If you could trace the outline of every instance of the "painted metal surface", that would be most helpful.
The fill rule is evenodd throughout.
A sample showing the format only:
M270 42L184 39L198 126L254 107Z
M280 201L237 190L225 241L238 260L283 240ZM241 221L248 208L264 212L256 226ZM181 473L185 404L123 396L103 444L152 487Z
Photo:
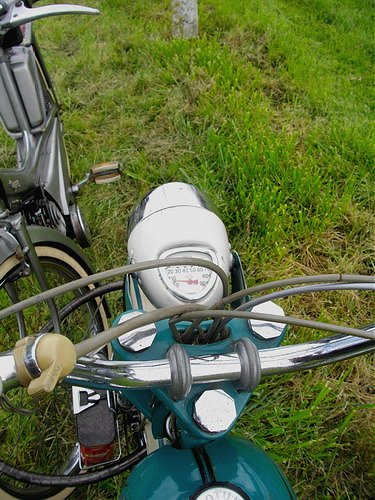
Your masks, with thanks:
M234 376L230 382L229 376L218 378L209 389L213 390L223 390L232 401L233 414L226 428L221 428L219 432L213 433L201 426L194 418L196 404L207 389L203 383L194 384L188 396L180 401L174 401L167 387L158 387L140 390L124 390L123 394L128 399L152 422L152 431L155 438L160 439L167 437L166 424L169 415L173 414L176 419L176 427L181 446L185 448L189 448L207 443L224 436L232 429L251 396L251 392L239 391ZM234 344L242 337L249 338L260 349L275 347L281 342L283 335L277 338L267 340L261 339L253 334L246 320L236 319L230 322L229 337L223 341L205 345L183 345L190 359L195 356L206 356L214 361L215 357L234 352ZM176 342L170 329L167 321L156 322L157 333L154 341L150 347L140 352L130 352L124 349L117 340L112 343L115 359L123 361L135 361L160 360L165 359L169 348ZM208 329L211 321L202 323L202 327ZM113 323L117 324L121 320L122 314ZM231 367L230 371L236 374ZM199 370L199 365L195 368ZM185 326L181 323L181 327Z
M254 500L274 499L283 500L296 498L288 482L276 464L259 448L253 444L236 437L229 437L207 445L203 450L209 459L205 465L205 473L202 472L202 464L197 463L197 454L190 450L180 450L167 446L161 448L150 455L139 464L128 478L127 486L122 490L121 499L132 500L157 500L164 499L183 500L195 498L203 488L215 488L218 484L225 485L229 490L236 491L239 496L229 496L225 498L250 498Z

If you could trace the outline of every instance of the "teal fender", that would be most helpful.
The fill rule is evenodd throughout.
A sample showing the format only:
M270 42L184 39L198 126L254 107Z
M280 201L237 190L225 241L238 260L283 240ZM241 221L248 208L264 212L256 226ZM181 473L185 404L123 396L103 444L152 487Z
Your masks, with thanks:
M162 447L147 457L133 470L121 495L121 500L163 500L167 499L184 500L197 498L203 491L207 492L204 498L221 498L209 494L210 488L221 487L226 490L222 498L233 499L241 498L255 500L275 499L284 500L296 498L287 480L278 467L260 448L240 438L229 436L204 446L193 449L180 450L167 446Z

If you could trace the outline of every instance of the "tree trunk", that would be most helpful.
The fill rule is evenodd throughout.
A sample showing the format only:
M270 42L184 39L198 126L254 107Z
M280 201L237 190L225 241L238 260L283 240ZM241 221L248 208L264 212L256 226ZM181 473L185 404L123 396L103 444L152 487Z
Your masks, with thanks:
M173 36L176 38L193 38L198 36L198 0L171 0L173 28Z

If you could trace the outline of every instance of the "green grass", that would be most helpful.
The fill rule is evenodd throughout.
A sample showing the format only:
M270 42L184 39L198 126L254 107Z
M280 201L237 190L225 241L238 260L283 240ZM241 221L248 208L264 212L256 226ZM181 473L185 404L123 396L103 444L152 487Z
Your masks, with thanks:
M249 284L293 275L331 272L374 273L375 221L374 209L373 44L374 1L345 0L274 0L267 2L255 0L200 0L200 38L189 42L171 39L170 1L98 0L89 3L102 9L101 18L56 18L37 24L37 32L62 102L73 178L77 180L95 163L115 159L123 162L125 174L118 185L87 188L80 201L95 235L91 255L99 270L126 263L126 219L131 208L145 192L162 183L174 180L192 182L211 195L227 227L232 245L241 255ZM282 465L300 498L370 498L374 496L374 366L370 357L292 377L281 377L261 385L236 430L261 445ZM367 294L345 292L284 301L287 313L357 326L373 320L374 303ZM76 497L115 498L116 492L108 485L104 488L76 493ZM290 340L308 339L313 333L293 329ZM9 153L9 143L2 141L1 147Z

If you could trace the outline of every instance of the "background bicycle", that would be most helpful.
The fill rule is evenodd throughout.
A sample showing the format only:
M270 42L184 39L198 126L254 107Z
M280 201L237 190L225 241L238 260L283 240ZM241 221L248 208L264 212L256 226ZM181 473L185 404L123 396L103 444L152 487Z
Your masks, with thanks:
M91 243L90 234L75 199L80 186L73 186L71 182L57 100L51 81L31 28L30 15L42 18L52 10L48 7L41 10L28 8L28 4L9 2L1 4L0 31L0 114L5 140L1 156L0 187L0 298L1 308L47 289L92 273L92 266L80 247L86 247ZM106 308L100 298L92 299L68 317L60 314L65 305L95 286L90 285L42 306L33 309L1 324L0 344L3 349L12 342L33 332L66 329L68 324L71 337L77 339L96 334L107 326ZM29 435L28 442L23 439L22 461L32 460L27 455L44 441L49 443L52 450L57 426L52 425L50 419L58 418L62 398L70 402L70 390L65 392L39 410L44 417L12 418L12 424L8 415L1 414L1 453L5 458L14 455L14 448L8 443L20 443L21 436ZM36 467L43 462L54 461L51 451L33 458ZM10 404L22 407L24 400L23 394L18 393ZM45 422L44 431L40 426L40 422ZM90 176L95 178L96 169ZM8 157L8 148L13 151ZM103 174L103 166L98 169Z
M31 9L29 3L7 1L1 5L0 32L0 45L1 57L0 70L1 80L0 91L1 97L0 114L3 131L8 136L6 146L12 145L14 154L9 158L6 151L2 151L2 166L0 178L1 203L0 210L0 253L2 300L18 301L29 294L53 286L61 280L69 280L92 273L91 266L79 247L70 240L75 239L83 247L89 246L91 241L90 232L84 221L75 198L80 186L73 186L70 178L69 163L65 149L62 125L59 114L59 107L52 83L32 29L31 21L60 13L96 13L93 9L70 7L44 7ZM103 307L95 301L88 312L91 317L93 331L98 331L106 319ZM20 338L24 336L37 326L28 326L29 320L19 313L17 320ZM58 307L51 300L48 305L54 329L59 331Z

